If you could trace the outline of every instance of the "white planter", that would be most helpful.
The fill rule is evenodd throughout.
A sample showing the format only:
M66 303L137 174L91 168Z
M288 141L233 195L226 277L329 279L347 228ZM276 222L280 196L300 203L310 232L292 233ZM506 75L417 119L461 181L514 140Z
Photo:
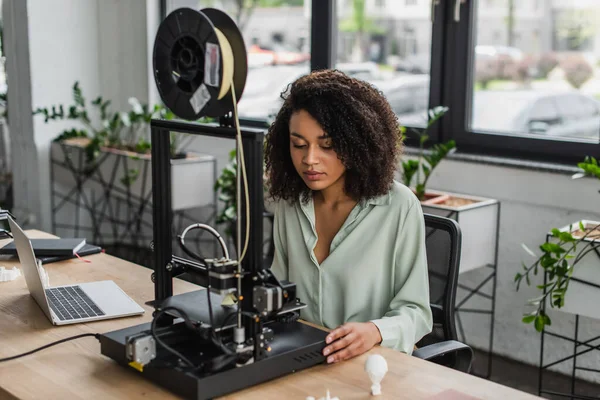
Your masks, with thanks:
M600 319L600 286L600 255L592 250L575 265L569 286L565 294L565 305L557 310L564 312L593 318ZM559 230L566 232L573 232L579 230L579 222L575 222L572 226L567 226ZM586 228L589 227L597 226L600 222L583 220L582 222ZM582 243L576 248L578 252L584 248L586 244ZM585 238L586 243L594 240ZM548 241L553 236L548 233ZM600 243L600 239L596 239L596 243ZM546 308L550 308L549 304Z
M456 207L440 204L422 205L423 212L450 218L458 222L462 233L461 259L459 273L463 273L477 268L496 264L497 233L499 212L499 204L497 200L473 196L428 190L426 194L439 195L447 194L451 196L474 201L472 204Z
M84 176L84 168L86 164L86 157L83 143L61 143L53 142L51 148L51 158L54 182L65 188L73 188L77 183L77 179L83 179L82 190L89 189L102 195L108 183L112 183L110 195L124 199L132 198L142 201L152 201L151 193L152 189L151 156L111 149L103 149L98 159L99 166L93 170L89 176ZM188 158L171 160L171 175L172 209L176 211L214 204L215 200L214 186L216 170L216 160L214 156L197 154L188 154ZM138 171L137 178L128 180L128 171Z

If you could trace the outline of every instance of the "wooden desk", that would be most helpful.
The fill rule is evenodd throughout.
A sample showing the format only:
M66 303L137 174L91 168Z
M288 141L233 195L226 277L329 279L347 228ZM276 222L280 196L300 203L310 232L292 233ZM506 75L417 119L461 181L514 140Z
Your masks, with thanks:
M122 367L101 355L98 341L91 337L64 343L25 357L0 364L0 399L139 399L175 399L174 395L142 378L134 370ZM85 257L92 263L86 263L77 259L45 265L52 285L112 279L128 294L148 311L142 316L57 327L52 325L28 293L23 276L12 282L0 283L0 358L22 353L60 339L83 333L106 332L150 321L152 309L143 303L153 298L153 286L150 280L150 270L105 254ZM372 352L381 354L387 359L389 370L382 384L383 394L380 399L473 399L465 395L488 399L532 399L536 397L472 376L464 374L384 348L375 348ZM365 354L355 359L332 366L321 365L224 397L228 399L304 399L308 396L323 397L328 389L341 400L370 398L370 382L364 371ZM174 292L179 293L197 289L195 285L175 279ZM0 265L11 268L19 263L0 258ZM31 237L46 237L51 236L38 231L27 231ZM464 397L450 397L449 389L462 393ZM5 245L6 241L0 241L0 246Z

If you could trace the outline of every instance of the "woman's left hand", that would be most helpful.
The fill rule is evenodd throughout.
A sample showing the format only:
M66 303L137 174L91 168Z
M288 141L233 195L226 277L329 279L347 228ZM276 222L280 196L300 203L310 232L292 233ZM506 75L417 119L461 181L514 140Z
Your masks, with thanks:
M326 343L329 344L323 351L323 355L327 357L327 363L333 363L349 359L364 353L382 341L381 335L376 325L371 322L361 323L351 322L343 325L330 332L326 339Z

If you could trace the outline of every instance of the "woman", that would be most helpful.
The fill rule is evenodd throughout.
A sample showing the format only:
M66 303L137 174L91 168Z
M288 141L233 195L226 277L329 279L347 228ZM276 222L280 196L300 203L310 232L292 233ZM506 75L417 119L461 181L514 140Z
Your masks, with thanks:
M362 354L378 344L411 353L417 341L432 330L432 321L429 298L423 215L419 202L411 190L393 180L401 148L401 138L397 119L385 98L369 84L349 77L340 72L328 70L310 74L295 81L288 90L284 103L268 133L265 156L270 195L276 202L274 225L275 255L271 271L280 279L296 282L297 295L307 306L302 312L302 319L330 328L336 328L327 337L324 353L329 363L341 361Z

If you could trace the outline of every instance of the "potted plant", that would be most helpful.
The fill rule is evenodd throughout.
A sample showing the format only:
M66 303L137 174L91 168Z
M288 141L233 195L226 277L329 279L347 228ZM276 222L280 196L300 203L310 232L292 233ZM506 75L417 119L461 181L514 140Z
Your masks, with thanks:
M75 127L65 130L54 139L51 148L51 161L54 180L67 188L78 187L84 190L89 189L130 200L135 199L142 203L151 201L151 189L150 121L154 118L172 119L173 115L169 110L160 105L150 107L134 98L128 99L132 109L126 112L110 112L110 101L99 97L90 102L92 109L88 107L78 82L73 85L73 104L67 107L60 105L35 109L34 115L43 115L46 123L59 120L68 120L79 123L79 127ZM181 134L171 132L172 180L172 205L174 210L193 208L213 202L213 196L206 189L207 185L211 186L214 175L214 158L183 151L185 143Z
M218 214L215 223L225 225L224 232L230 241L235 245L236 232L237 210L236 185L237 169L236 149L232 149L229 154L229 162L222 170L215 182L214 186L214 190L218 195L218 199L223 202L222 210ZM263 217L271 219L272 215L272 204L268 199L267 193L268 189L266 180L263 176L263 188L264 208ZM265 241L265 253L269 253L271 244L271 234L267 233ZM268 232L267 228L264 232Z
M532 278L543 280L535 286L540 292L539 296L528 301L528 305L533 307L532 311L525 314L521 320L525 323L533 323L536 330L541 332L546 325L551 325L551 319L546 312L546 307L555 308L564 312L600 319L600 310L597 306L600 302L600 222L583 220L562 228L554 228L547 234L546 241L538 247L542 254L538 256L524 245L525 250L537 260L530 265L523 264L523 272L517 273L514 279L518 291L524 280L530 286ZM600 167L597 160L592 157L586 157L584 161L577 165L582 171L574 175L574 179L588 176L600 179Z
M217 215L216 224L225 224L225 234L231 239L233 239L235 235L235 223L237 215L236 182L237 170L236 151L235 149L229 152L229 162L222 170L214 185L214 191L218 193L218 199L223 202L223 210Z
M429 119L424 130L419 131L414 128L413 132L419 137L419 147L417 159L408 159L402 162L402 177L404 185L411 187L420 201L424 212L450 218L456 220L460 224L462 235L462 247L460 267L460 273L486 266L492 266L496 264L496 251L499 210L499 204L497 200L474 196L431 190L427 188L427 183L434 170L444 158L456 151L456 145L453 140L435 145L427 153L424 149L424 144L429 140L428 130L447 113L448 107L439 107L431 109L428 113Z

